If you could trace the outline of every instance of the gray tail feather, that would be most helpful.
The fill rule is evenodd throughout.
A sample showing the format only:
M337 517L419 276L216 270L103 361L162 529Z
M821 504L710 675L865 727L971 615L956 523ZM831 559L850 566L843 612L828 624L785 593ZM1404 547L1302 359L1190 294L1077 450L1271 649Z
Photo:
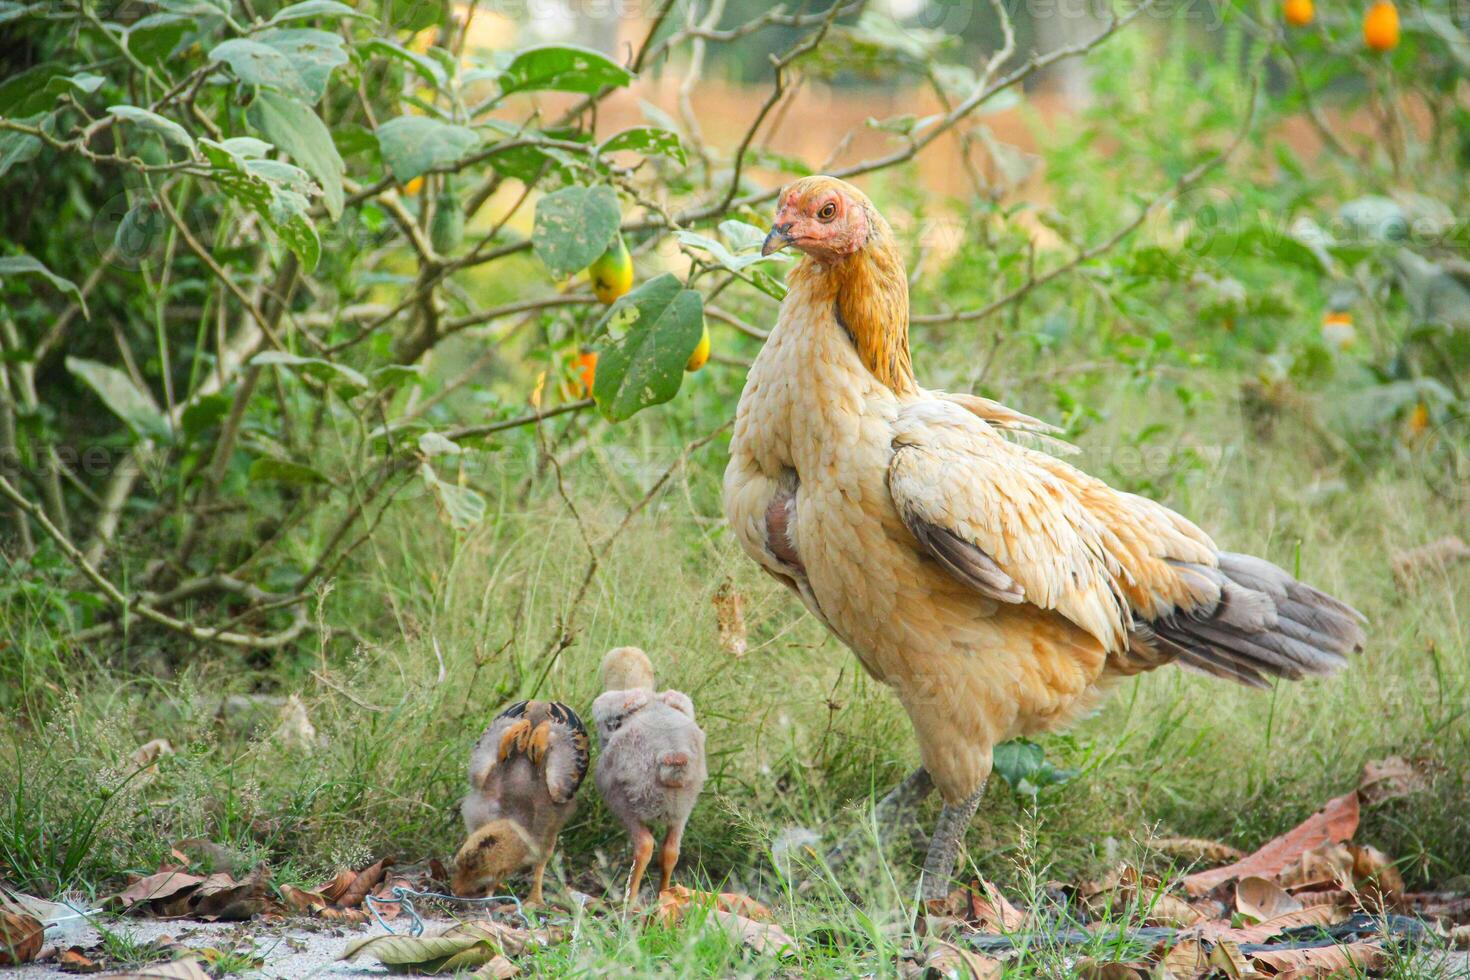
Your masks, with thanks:
M1360 651L1365 641L1364 616L1347 604L1297 580L1271 562L1244 554L1220 553L1217 568L1180 563L1181 573L1208 577L1220 587L1220 599L1212 609L1177 614L1137 627L1143 638L1175 656L1182 666L1256 687L1266 687L1265 677L1297 679L1307 675L1328 675L1346 666L1348 654Z

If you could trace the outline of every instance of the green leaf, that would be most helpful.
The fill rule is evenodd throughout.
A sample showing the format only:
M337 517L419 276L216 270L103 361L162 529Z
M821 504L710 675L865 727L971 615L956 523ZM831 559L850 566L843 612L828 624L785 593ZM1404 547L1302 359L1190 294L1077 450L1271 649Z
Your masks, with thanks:
M315 178L321 186L328 213L334 220L340 217L344 203L342 182L345 166L333 142L329 130L313 110L295 99L263 89L252 104L249 113L250 121Z
M170 428L151 394L138 388L128 375L117 369L98 362L68 356L65 361L66 368L92 389L110 410L126 423L139 438L168 438Z
M417 444L420 452L427 457L431 457L446 455L461 455L464 451L463 447L439 433L430 431L421 434Z
M483 497L474 490L441 480L427 461L420 464L420 474L427 486L432 490L439 505L441 514L453 529L460 531L470 530L483 520L486 509L486 503ZM381 951L373 951L384 962L418 962L418 959L396 961L388 959Z
M595 94L605 87L624 87L632 78L631 73L599 52L576 46L548 45L523 49L502 72L499 81L502 93L537 90L551 90Z
M536 205L532 240L535 252L556 278L567 276L588 266L606 251L619 227L621 215L616 194L609 186L592 187L568 187L543 197Z
M370 373L370 379L373 390L378 391L390 387L395 387L407 384L418 385L424 380L424 370L422 365L418 364L401 365L395 364L378 368Z
M249 468L248 477L253 482L266 481L297 485L329 484L329 479L322 472L306 464L278 457L261 457L254 460Z
M367 389L369 385L367 378L353 368L323 359L299 356L285 351L271 350L258 353L248 363L258 366L279 366L293 368L319 379L346 393L353 393Z
M97 91L106 80L103 76L84 72L74 75L53 77L47 84L46 88L48 92L59 94L69 89L84 94L91 94Z
M369 20L376 20L371 15L356 10L337 0L304 0L283 8L267 21L271 26L287 22L322 17L345 18L357 18Z
M1014 792L1034 797L1040 788L1064 782L1076 776L1075 770L1059 769L1045 759L1044 748L1035 743L1019 739L996 745L993 751L993 771L1004 779Z
M618 299L598 325L607 330L611 341L600 353L592 393L600 412L611 421L621 421L648 407L672 399L681 386L686 362L699 343L704 329L702 298L698 292L684 288L676 277L665 272Z
M36 157L44 146L43 142L39 137L11 130L0 131L0 177L13 167L28 162ZM41 114L14 121L34 126L39 124L48 116Z
M263 217L284 243L296 253L306 271L314 270L320 256L320 240L308 217L309 201L301 192L301 185L311 186L306 174L298 168L280 162L253 158L249 155L260 141L252 140L243 144L239 138L218 142L205 138L199 144L212 166L211 177L225 194L250 207Z
M392 41L382 38L372 38L360 46L362 50L386 55L402 62L419 74L424 81L437 88L441 88L447 82L443 69L433 60L411 51Z
M131 25L123 38L129 51L142 61L156 65L167 59L183 43L184 39L197 24L193 18L173 13L150 14Z
M682 165L687 164L687 155L677 134L669 130L650 126L640 126L625 130L609 138L599 148L599 155L620 151L631 150L639 152L646 156L655 154L670 157Z
M128 105L113 105L107 110L110 114L129 121L159 134L167 141L188 149L192 153L195 147L194 140L184 128L174 121L140 107Z
M349 60L341 38L328 32L311 29L278 29L265 32L253 39L235 38L217 45L210 53L210 60L227 63L238 79L245 84L280 90L314 104L322 98L333 69Z
M29 255L0 256L0 282L11 276L26 274L41 275L59 290L73 297L82 309L84 316L90 317L85 300L76 284L72 281L54 273L40 261Z
M430 170L457 162L479 143L479 136L473 130L423 116L400 116L379 126L376 132L384 161L397 181L404 183Z
M181 416L181 427L188 440L196 440L215 426L229 413L233 400L231 396L222 392L218 392L200 398L187 406Z

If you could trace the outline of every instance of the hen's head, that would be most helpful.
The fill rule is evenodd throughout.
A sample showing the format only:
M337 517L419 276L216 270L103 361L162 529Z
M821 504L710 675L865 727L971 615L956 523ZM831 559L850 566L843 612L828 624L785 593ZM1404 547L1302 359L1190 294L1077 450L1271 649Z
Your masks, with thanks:
M455 857L451 888L454 894L463 897L480 897L491 893L505 879L531 862L534 857L527 833L514 820L500 819L484 825L471 834Z
M786 187L779 196L776 218L762 248L762 255L769 255L789 245L821 262L833 262L862 250L866 246L878 220L867 197L855 187L837 178L819 175L803 178Z

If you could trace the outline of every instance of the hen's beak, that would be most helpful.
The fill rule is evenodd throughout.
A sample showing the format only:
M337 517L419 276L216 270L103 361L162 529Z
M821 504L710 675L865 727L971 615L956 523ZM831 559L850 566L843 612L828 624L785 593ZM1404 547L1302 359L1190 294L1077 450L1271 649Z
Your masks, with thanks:
M761 250L761 256L768 256L782 249L793 242L789 234L791 224L787 223L774 225L764 241Z

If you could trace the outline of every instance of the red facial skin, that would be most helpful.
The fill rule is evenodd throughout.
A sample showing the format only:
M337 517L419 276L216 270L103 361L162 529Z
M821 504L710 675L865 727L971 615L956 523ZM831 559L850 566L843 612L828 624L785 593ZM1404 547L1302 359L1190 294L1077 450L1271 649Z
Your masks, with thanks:
M862 249L868 241L869 224L865 209L860 202L853 201L836 188L802 181L783 191L773 229L787 243L820 262L833 263Z

